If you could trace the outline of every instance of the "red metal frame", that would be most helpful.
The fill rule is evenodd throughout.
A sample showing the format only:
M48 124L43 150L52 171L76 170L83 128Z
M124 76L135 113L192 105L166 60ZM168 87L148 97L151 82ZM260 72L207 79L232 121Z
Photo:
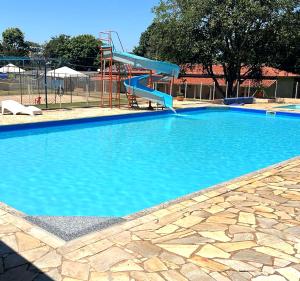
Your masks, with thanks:
M116 101L115 104L120 108L120 102L121 82L120 71L118 71L113 76L113 44L112 40L111 31L105 31L99 33L99 37L100 45L99 49L100 51L100 87L101 91L100 98L100 106L105 107L108 101L108 105L111 109L114 105L113 102ZM117 85L117 90L114 97L113 92L113 82L116 81ZM105 81L108 81L108 98L106 97L105 88ZM104 58L104 57L104 52L109 52L111 56ZM101 45L104 41L105 45ZM108 67L106 66L108 61Z

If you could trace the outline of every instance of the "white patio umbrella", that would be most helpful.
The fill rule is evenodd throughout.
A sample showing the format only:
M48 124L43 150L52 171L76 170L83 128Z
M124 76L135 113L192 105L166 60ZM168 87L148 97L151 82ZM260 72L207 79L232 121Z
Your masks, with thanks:
M13 64L10 63L0 68L0 73L21 73L25 72L25 70L18 67Z
M48 71L46 75L47 75L47 77L67 78L68 77L88 77L88 76L80 72L65 66L63 67L61 67L54 70Z

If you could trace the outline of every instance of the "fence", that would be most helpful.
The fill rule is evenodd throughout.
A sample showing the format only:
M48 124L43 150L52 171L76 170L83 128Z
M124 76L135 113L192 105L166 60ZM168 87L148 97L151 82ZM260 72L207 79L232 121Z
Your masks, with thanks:
M235 84L234 97L245 97L254 96L260 98L275 98L300 99L300 77L298 78L280 78L276 80L271 80L265 79L260 81L254 80L249 80L242 84ZM209 83L194 83L182 82L172 86L172 95L175 97L179 95L186 97L184 98L203 100L212 100L221 99L225 97L229 97L228 92L227 84L221 84L222 92L216 86L215 82ZM155 86L157 90L169 93L170 89L170 83L165 83L157 82Z
M79 107L100 106L100 95L103 90L104 92L104 96L107 95L109 81L99 81L99 75L96 73L89 73L82 75L75 76L77 75L68 76L68 74L51 75L47 75L45 80L45 73L36 72L26 72L20 73L12 73L0 75L0 101L9 99L17 101L25 105L37 105L43 108L58 108ZM121 98L122 104L127 105L127 102L125 94L125 88L122 89ZM113 81L113 89L117 89L117 81Z

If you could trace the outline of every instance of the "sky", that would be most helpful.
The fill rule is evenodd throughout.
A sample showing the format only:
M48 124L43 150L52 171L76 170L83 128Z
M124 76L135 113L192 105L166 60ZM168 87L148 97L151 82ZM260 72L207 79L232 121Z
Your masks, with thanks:
M13 27L19 27L25 34L25 40L43 43L48 40L53 36L61 34L66 34L72 36L82 34L91 34L99 38L99 31L112 30L118 31L125 49L129 51L138 44L140 35L152 21L154 16L151 11L152 7L158 4L160 0L60 0L52 0L48 1L40 0L16 0L14 1L1 1L0 10L1 8L0 35L6 28Z

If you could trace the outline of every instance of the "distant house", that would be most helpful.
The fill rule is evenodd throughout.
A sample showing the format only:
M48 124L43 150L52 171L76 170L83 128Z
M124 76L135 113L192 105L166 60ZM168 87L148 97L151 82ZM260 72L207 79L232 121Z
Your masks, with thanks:
M280 97L291 98L295 97L296 88L297 82L300 82L300 76L296 74L269 67L262 67L262 78L260 81L247 79L239 85L237 85L235 95L238 96L254 96L252 95L268 97ZM206 72L200 64L193 67L185 69L185 73L182 77L175 79L172 91L175 95L180 93L189 98L195 98L210 99L215 99L223 97L221 93L217 88L213 79ZM226 91L226 80L221 76L224 76L222 65L214 65L213 68L214 73L219 77L217 80L225 93ZM168 91L168 86L160 84L157 89ZM242 68L242 72L248 70ZM298 91L300 97L300 89L299 88Z

